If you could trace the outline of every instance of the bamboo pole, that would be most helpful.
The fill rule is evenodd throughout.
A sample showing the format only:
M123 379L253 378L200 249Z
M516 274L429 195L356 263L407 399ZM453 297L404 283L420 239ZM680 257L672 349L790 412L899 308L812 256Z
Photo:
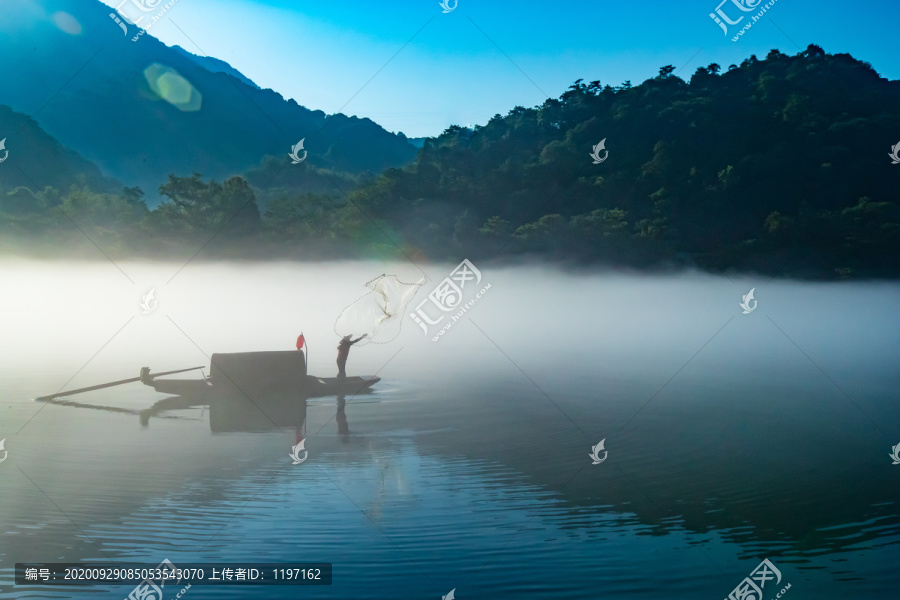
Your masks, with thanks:
M33 400L38 401L47 401L56 398L74 395L85 392L92 391L125 384L140 381L142 377L135 377L87 387L58 393L45 396L38 397ZM192 368L183 369L153 374L150 378L180 373L204 368L202 367L194 367Z

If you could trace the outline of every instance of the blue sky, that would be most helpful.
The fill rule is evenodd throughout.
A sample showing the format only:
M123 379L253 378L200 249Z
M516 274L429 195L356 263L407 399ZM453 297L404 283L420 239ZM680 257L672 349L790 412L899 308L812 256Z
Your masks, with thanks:
M394 132L411 136L437 135L450 124L481 125L496 113L504 114L516 105L535 106L547 97L557 97L578 77L615 85L630 79L635 84L656 75L660 66L671 64L687 79L699 67L715 62L724 68L753 54L762 59L772 47L792 55L814 42L830 53L846 52L871 63L883 77L900 80L900 59L894 31L900 22L900 4L892 0L824 3L812 0L778 0L736 43L709 18L721 0L538 3L532 0L513 2L460 0L455 10L443 15L438 0L397 0L392 2L329 0L178 0L151 32L165 43L225 60L263 87L271 88L311 109L368 117ZM734 31L749 21L751 13L742 13L727 0L722 9L733 20L742 14L748 15ZM103 0L107 5L118 5L121 0Z

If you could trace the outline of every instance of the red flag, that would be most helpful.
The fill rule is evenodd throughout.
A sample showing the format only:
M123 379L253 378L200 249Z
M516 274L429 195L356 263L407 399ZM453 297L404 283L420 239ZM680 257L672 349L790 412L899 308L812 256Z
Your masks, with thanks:
M296 343L296 348L299 350L303 348L305 341L304 335L301 333L298 337Z

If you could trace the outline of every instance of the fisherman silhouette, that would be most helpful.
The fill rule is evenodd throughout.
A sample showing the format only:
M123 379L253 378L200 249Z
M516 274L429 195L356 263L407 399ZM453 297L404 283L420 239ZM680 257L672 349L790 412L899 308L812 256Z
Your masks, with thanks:
M338 372L338 380L342 381L346 379L346 373L345 369L347 360L349 355L350 347L364 338L368 335L364 334L355 340L351 340L351 335L344 336L339 343L337 360Z

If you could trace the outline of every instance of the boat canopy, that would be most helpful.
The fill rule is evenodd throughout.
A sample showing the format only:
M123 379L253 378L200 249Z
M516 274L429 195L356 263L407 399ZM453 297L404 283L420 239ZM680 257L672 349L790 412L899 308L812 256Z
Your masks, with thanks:
M273 351L230 353L217 353L212 355L210 373L212 383L215 388L220 390L235 389L243 394L252 395L276 391L302 389L306 380L307 368L304 352L294 351Z

